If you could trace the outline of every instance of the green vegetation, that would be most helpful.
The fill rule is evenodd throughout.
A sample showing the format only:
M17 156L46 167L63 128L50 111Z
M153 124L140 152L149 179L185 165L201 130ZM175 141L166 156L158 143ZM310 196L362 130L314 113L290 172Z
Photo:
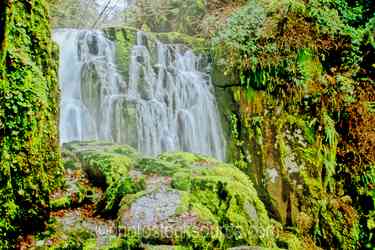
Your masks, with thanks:
M205 1L201 0L188 0L184 1L164 0L159 1L145 0L140 0L136 2L135 6L128 11L128 22L129 22L136 27L145 31L160 32L169 32L173 31L188 34L192 34L197 32L197 29L200 25L200 19L205 15Z
M116 43L116 62L120 71L122 76L126 81L130 73L128 72L129 68L129 63L131 59L130 56L132 46L136 43L136 29L131 27L127 28L109 28L105 30L108 37Z
M123 27L113 28L105 28L104 30L106 34L109 39L115 42L116 46L116 62L121 73L125 80L129 80L128 78L129 74L128 70L129 70L130 55L132 47L136 44L136 35L137 29L131 26L127 27ZM164 43L171 44L184 44L192 48L194 52L203 53L207 53L208 48L205 39L193 36L188 35L184 33L174 32L152 32L148 31L148 43L147 45L151 52L156 50L156 41L160 41ZM157 58L153 58L154 62Z
M58 104L57 64L58 50L52 42L45 1L3 1L1 5L0 30L0 169L0 248L4 249L14 246L14 242L20 233L42 228L46 219L48 218L49 192L60 183L59 177L62 173L58 140L57 124Z
M89 0L75 1L77 0L49 0L48 3L50 7L50 22L53 27L66 28L91 28L97 19L97 12L95 4Z
M149 247L167 244L188 249L200 249L227 248L232 246L245 245L275 247L274 227L248 176L233 166L207 157L190 153L166 153L154 158L142 158L130 147L103 143L85 142L77 143L73 142L65 145L64 155L69 155L69 160L74 159L77 172L81 168L87 175L90 185L99 186L104 193L101 199L91 199L90 203L95 214L115 219L115 223L107 221L118 228L113 232L100 237L96 236L98 226L109 228L99 217L89 217L82 221L82 215L74 215L80 211L72 212L63 209L69 202L65 195L53 202L54 209L60 207L65 215L58 212L56 219L49 223L48 230L36 237L41 246L57 249L90 249L89 246L100 246L100 249L139 249L146 243ZM86 209L83 203L69 208ZM165 207L153 210L153 204L160 204ZM171 213L167 218L163 218L163 213L171 209ZM151 214L154 220L151 224L147 224ZM143 205L144 199L150 202ZM168 194L172 194L173 199L169 198ZM143 216L138 217L138 210ZM137 226L133 227L133 219ZM169 207L169 203L176 204ZM114 235L115 231L121 235Z
M208 55L206 59L212 63L212 76L223 115L222 122L231 138L228 158L233 164L226 164L204 156L188 153L165 153L155 157L143 157L131 147L102 142L66 143L64 151L65 183L61 177L63 173L57 131L58 101L57 66L58 48L51 42L50 23L55 27L91 27L97 17L89 1L49 1L52 14L49 18L45 0L21 1L2 1L0 18L0 249L14 248L18 235L38 232L33 243L38 249L187 249L226 249L239 246L257 246L273 249L374 249L375 209L375 63L375 6L372 1L330 0L183 0L140 0L121 15L126 22L104 29L106 36L116 44L116 63L125 81L128 74L131 49L135 43L137 29L149 33L148 49L154 51L157 41L187 44L196 52ZM150 223L136 214L143 211L145 201L157 220ZM102 237L95 229L101 226L110 233ZM161 225L168 228L166 236L160 233ZM171 212L165 219L159 210ZM137 223L144 226L135 230L131 225Z
M374 163L374 133L369 122L375 119L370 109L365 109L374 97L374 66L370 58L374 56L375 48L374 38L375 26L374 7L365 1L315 0L306 2L297 0L279 1L251 0L232 14L213 38L214 50L217 61L224 59L226 63L225 73L232 82L226 85L232 89L234 99L239 105L239 110L233 110L232 121L233 153L238 167L249 173L255 181L256 186L272 217L283 222L292 232L296 230L298 236L307 238L310 243L325 249L369 249L373 247L367 220L374 210L367 188L374 189L371 177L360 177ZM363 210L362 203L357 201L357 192L363 193L370 205L368 210ZM358 183L358 189L353 187L353 183ZM367 182L358 181L365 178Z

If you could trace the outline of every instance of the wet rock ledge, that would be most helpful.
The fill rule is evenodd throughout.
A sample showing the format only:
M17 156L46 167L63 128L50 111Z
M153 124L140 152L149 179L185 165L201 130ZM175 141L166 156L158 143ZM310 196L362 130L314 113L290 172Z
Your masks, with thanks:
M238 249L267 249L275 247L273 234L274 228L249 178L239 170L232 166L204 156L188 153L166 153L154 158L145 157L129 146L100 142L75 142L64 145L65 186L51 194L51 208L53 212L46 231L38 235L26 237L21 244L31 246L37 249L227 249L231 247Z

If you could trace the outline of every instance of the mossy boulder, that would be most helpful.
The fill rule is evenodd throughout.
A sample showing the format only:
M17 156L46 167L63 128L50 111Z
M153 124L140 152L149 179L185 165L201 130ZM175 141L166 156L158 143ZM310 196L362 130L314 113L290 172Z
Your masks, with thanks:
M114 211L118 210L118 204L124 194L137 192L143 189L144 183L143 178L131 177L129 172L139 157L138 153L132 148L128 146L124 146L114 145L110 143L82 142L74 143L65 144L65 149L75 156L84 171L93 185L101 188L106 191L102 200L97 205L97 211L110 216Z
M205 156L188 153L166 153L154 158L142 157L133 149L128 146L105 143L83 142L74 142L64 145L65 150L69 151L83 167L93 185L101 186L104 192L103 199L96 203L96 213L116 219L121 239L131 239L136 244L183 246L197 248L208 245L213 248L224 248L243 245L274 247L273 227L266 210L250 180L246 175L231 165L223 163ZM125 243L118 239L120 245Z

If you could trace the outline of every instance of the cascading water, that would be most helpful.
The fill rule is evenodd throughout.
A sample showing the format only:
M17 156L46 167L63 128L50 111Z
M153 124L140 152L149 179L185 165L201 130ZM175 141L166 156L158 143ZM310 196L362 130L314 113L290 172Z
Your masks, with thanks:
M60 127L61 143L77 140L104 140L130 144L142 152L151 155L155 155L165 151L186 151L210 155L222 160L225 158L225 143L215 99L209 74L205 73L200 56L196 56L191 50L183 45L171 44L164 44L158 41L155 50L148 48L149 41L147 35L142 32L138 32L137 43L131 50L131 58L129 64L129 82L124 81L116 69L115 60L115 44L106 38L103 32L92 30L59 29L54 32L54 37L60 46L60 85L62 93Z
M59 73L60 77L61 99L60 138L62 143L75 140L98 140L96 139L109 140L113 139L109 134L111 123L106 116L110 112L108 103L117 95L120 93L121 79L115 67L114 60L114 44L105 38L101 32L97 31L64 29L54 31L54 39L60 44L60 68Z

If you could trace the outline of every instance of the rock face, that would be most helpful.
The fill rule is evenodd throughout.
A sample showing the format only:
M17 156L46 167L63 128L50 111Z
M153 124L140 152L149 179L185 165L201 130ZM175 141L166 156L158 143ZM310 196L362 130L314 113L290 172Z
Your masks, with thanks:
M301 14L306 22L301 22L300 12L296 10L288 12L288 20L285 24L282 15L275 14L270 6L264 5L264 1L249 1L228 19L227 27L219 32L216 39L220 40L216 49L225 56L216 60L218 64L224 57L228 72L241 83L241 87L233 89L233 98L236 103L233 107L232 124L232 153L238 167L245 170L251 177L271 217L279 221L287 228L292 228L306 239L300 249L310 249L318 247L325 249L341 249L374 248L368 233L373 227L366 225L374 210L373 196L366 191L358 193L355 189L361 189L357 180L373 175L367 169L373 168L372 160L365 163L373 151L366 145L365 154L360 155L360 148L366 144L367 139L360 140L362 145L353 146L355 142L348 134L352 132L358 118L349 118L356 104L362 107L365 100L373 100L369 96L356 99L356 93L363 93L363 89L372 89L369 83L355 77L355 71L329 73L332 67L325 51L331 51L333 58L341 57L343 64L337 68L355 69L353 61L345 65L346 46L352 50L358 49L355 43L344 43L339 54L335 54L336 49L328 45L320 46L316 35L326 28L315 24L319 22L311 16L323 6L314 6L313 2L301 3L301 7L310 10ZM337 41L336 33L327 34L321 40ZM363 210L363 200L359 201L360 193L367 197L368 204ZM367 138L373 138L364 125L359 133L366 133ZM331 94L326 94L330 82L335 83ZM295 66L300 77L293 77L292 70ZM373 34L373 20L366 25ZM277 9L289 9L290 5L281 4ZM278 33L279 25L284 26L282 34ZM344 18L337 16L337 20L344 23ZM274 48L275 53L268 53L270 47ZM342 89L345 84L345 89L351 89L350 94ZM369 124L372 118L363 119ZM355 162L355 157L361 158L360 162ZM344 101L336 103L336 98ZM271 36L274 42L267 40ZM361 190L368 190L367 185ZM227 45L221 48L223 42Z
M62 172L60 161L57 126L58 100L58 87L56 75L57 69L57 49L51 41L51 37L45 0L29 1L1 1L0 32L0 171L0 249L6 249L14 246L13 242L21 232L21 226L24 231L33 230L43 226L43 222L48 216L48 198L49 192L59 180L59 172Z
M60 46L60 75L61 97L60 138L62 143L78 140L101 140L129 144L145 154L154 156L166 151L182 151L200 153L220 159L225 159L226 147L213 87L209 72L209 64L204 56L195 54L192 49L182 44L164 43L160 40L177 42L187 37L174 34L164 35L161 40L156 33L136 32L132 29L115 29L111 28L104 32L96 30L58 29L54 32L54 39Z
M96 249L104 249L109 246L124 249L172 249L176 246L191 248L226 248L246 245L251 246L274 247L273 227L268 217L264 206L247 176L232 166L204 156L188 153L165 153L155 158L144 158L129 146L95 142L75 142L64 145L65 166L73 171L82 171L79 178L86 178L92 184L88 185L81 181L81 189L90 190L82 193L90 195L76 208L70 208L57 211L57 223L72 225L71 229L59 230L60 234L40 239L41 245L52 247L51 242L57 245L62 244L66 247L66 238L76 243L80 241L82 245L95 243ZM98 237L93 225L104 227L108 237ZM72 237L73 232L88 232L88 237ZM58 191L69 196L70 184L66 189ZM102 190L102 195L90 196L91 193L101 193L94 188ZM76 222L77 216L81 218L81 222ZM81 211L91 209L91 213Z
M370 80L371 73L363 66L355 68L356 60L346 60L347 51L359 50L358 55L373 54L374 46L366 47L360 44L368 44L367 39L354 43L344 41L334 59L322 56L336 52L338 47L316 41L329 41L337 45L338 33L347 35L350 42L357 32L346 33L347 29L357 29L350 24L341 30L327 32L323 31L332 25L327 23L323 25L319 20L324 15L314 15L326 5L319 1L292 1L299 6L291 12L290 4L271 5L255 0L246 3L229 17L225 28L220 30L215 39L219 40L216 47L218 56L214 59L218 67L225 66L228 78L235 77L231 82L241 82L240 87L233 89L233 97L235 104L231 114L232 149L234 164L248 173L267 208L271 217L277 220L304 239L305 246L300 246L299 249L311 249L319 247L326 249L374 249L373 240L369 233L373 228L367 222L374 212L374 200L368 191L372 189L373 185L361 184L358 179L373 179L369 169L373 167L373 153L374 137L365 124L359 126L358 119L372 125L374 114L365 118L354 111L356 106L364 107L363 103L374 99L363 92L373 93L373 80L368 81L356 76L357 72L367 72ZM364 28L363 34L374 32L374 19L364 11L360 19ZM342 5L329 8L334 14L331 18L343 23L347 23L347 18L335 13L344 12ZM288 21L281 15L275 13L288 8ZM332 71L332 61L338 61L337 68L346 69L342 71ZM363 136L357 145L354 138L359 138ZM364 209L363 200L369 201ZM279 34L279 26L283 26L283 31ZM350 6L344 11L352 11ZM359 60L367 60L364 56ZM289 247L293 244L286 242ZM273 48L271 54L269 48ZM354 190L366 190L359 192Z
M181 203L181 197L179 192L174 191L170 191L158 190L158 191L144 196L136 200L124 214L121 214L121 223L125 225L135 229L139 228L143 228L155 225L159 222L164 221L175 214L178 207Z

